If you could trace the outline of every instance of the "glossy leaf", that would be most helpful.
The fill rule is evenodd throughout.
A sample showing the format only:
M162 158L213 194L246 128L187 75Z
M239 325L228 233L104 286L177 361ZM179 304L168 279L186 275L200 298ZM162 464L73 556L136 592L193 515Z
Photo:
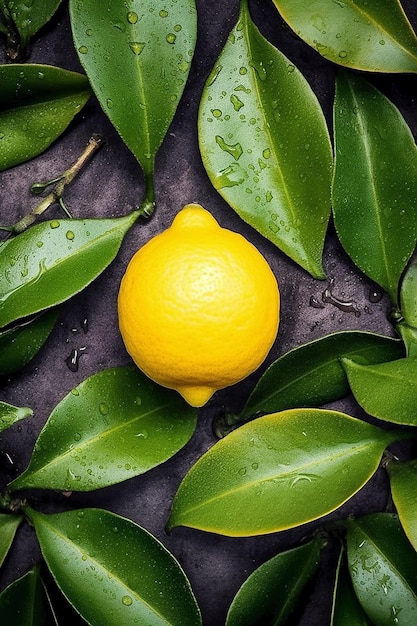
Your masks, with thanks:
M397 303L399 279L415 247L417 239L417 214L414 208L417 203L417 149L410 130L397 108L375 88L362 78L342 72L337 78L334 111L335 143L335 168L333 186L333 207L335 224L338 236L343 246L356 265L369 277L389 293L393 306Z
M91 91L87 78L82 74L47 65L33 64L10 64L0 66L0 138L1 142L0 161L0 171L7 169L24 162L40 154L60 136L90 97Z
M317 99L307 82L295 66L263 37L251 20L246 1L242 1L238 23L233 30L206 84L201 98L198 123L200 149L205 167L214 186L240 217L252 226L315 277L323 278L322 259L323 244L330 212L330 199L332 156L330 141L324 117Z
M0 595L0 614L2 617L2 623L15 626L51 626L56 624L51 611L48 600L40 575L39 566L35 566L33 569L7 587Z
M137 211L126 216L118 218L80 220L76 219L53 220L38 224L13 238L6 241L0 249L0 327L65 301L85 288L108 266L117 254L124 236L138 217Z
M33 413L32 409L25 407L17 407L4 402L0 402L0 432L7 429L13 424L23 419L30 417Z
M170 125L182 94L188 75L196 40L196 12L194 0L167 0L164 4L151 0L144 3L139 0L132 0L127 7L123 0L114 0L106 5L106 11L94 0L70 0L70 12L73 36L79 57L102 108L142 167L147 181L147 200L153 202L153 173L155 156Z
M404 425L417 426L417 418L416 396L417 392L417 358L407 357L390 362L371 365L363 365L347 359L342 360L352 392L357 402L368 414L383 420Z
M5 25L8 27L9 35L7 38L8 50L8 55L11 60L21 59L27 54L27 50L31 39L52 17L61 3L61 0L0 0L0 12L3 16Z
M23 519L22 515L6 513L7 514L0 513L0 566L2 565L8 553L11 546L17 530ZM2 612L0 607L0 609L0 615Z
M58 314L55 308L20 324L6 330L0 333L0 376L8 376L22 369L37 353L44 344L56 323Z
M318 409L294 409L262 417L242 426L218 442L195 463L183 480L175 496L168 525L169 529L182 525L231 536L249 536L275 532L300 525L323 516L337 508L354 495L371 477L378 467L383 450L400 435L386 432L376 427L338 412Z
M103 626L145 624L149 626L195 626L201 624L200 614L186 576L173 556L151 534L132 522L112 513L98 509L83 509L50 515L46 515L32 510L27 511L32 522L45 560L59 587L69 601L88 623Z
M356 596L350 578L345 570L344 555L344 550L342 550L340 556L337 568L330 626L372 626L372 625L363 610Z
M311 0L307 3L302 0L272 0L284 19L298 35L324 57L335 63L362 70L374 72L417 72L417 39L405 14L398 0L379 0L375 3L364 0Z
M416 504L417 482L417 460L405 462L391 461L387 467L390 479L391 491L392 497L400 519L401 524L409 540L417 552L417 509Z
M232 603L227 615L226 626L255 626L261 623L265 626L280 626L286 624L289 616L299 601L301 592L316 571L319 563L320 553L323 543L320 537L315 540L277 555L259 567L252 573L239 590Z
M343 331L329 335L294 348L275 361L264 373L253 390L242 412L242 417L248 417L258 412L269 413L291 408L306 406L318 406L341 398L349 393L349 386L345 372L340 361L340 357L349 357L360 363L366 364L392 360L404 355L401 341L366 332L358 331Z
M29 466L25 472L9 485L9 490L33 487L70 491L87 491L117 483L145 472L171 457L188 442L195 429L197 412L182 400L176 392L155 385L135 367L120 367L104 370L88 378L74 389L55 407L37 440Z
M379 512L356 520L347 520L347 550L349 567L356 595L368 616L376 626L409 626L417 622L417 555L408 541L396 516Z
M400 283L400 321L396 327L401 336L406 346L407 354L411 356L417 356L417 258L414 256L406 269Z

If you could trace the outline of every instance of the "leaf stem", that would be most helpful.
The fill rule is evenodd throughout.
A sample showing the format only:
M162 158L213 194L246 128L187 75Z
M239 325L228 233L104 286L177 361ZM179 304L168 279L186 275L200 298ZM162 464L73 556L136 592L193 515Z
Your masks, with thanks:
M32 187L32 192L37 193L50 186L56 184L51 192L29 213L20 220L10 227L2 227L3 230L8 230L12 234L17 234L23 232L36 221L38 217L44 213L49 207L58 202L70 218L71 217L63 201L63 194L66 186L70 184L87 162L100 147L103 143L102 137L97 134L93 134L90 138L85 149L73 164L61 175L47 182L35 183Z
M154 175L153 174L153 162L152 165L149 169L145 170L145 198L141 204L138 209L140 216L147 218L151 217L154 211L155 207Z

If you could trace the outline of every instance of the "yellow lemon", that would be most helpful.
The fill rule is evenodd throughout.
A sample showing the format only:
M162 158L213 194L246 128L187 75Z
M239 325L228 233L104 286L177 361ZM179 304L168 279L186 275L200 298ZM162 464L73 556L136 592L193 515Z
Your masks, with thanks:
M118 299L119 327L127 350L138 367L151 379L163 386L177 390L191 406L203 406L215 391L240 381L258 368L267 355L276 337L279 323L279 289L273 272L260 252L241 235L221 227L208 211L197 204L189 204L180 211L169 228L146 243L132 258L122 279Z

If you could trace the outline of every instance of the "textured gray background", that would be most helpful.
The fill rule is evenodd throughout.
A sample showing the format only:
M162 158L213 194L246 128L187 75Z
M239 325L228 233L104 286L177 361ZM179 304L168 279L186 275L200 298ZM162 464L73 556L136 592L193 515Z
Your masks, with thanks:
M311 307L310 298L320 300L328 282L316 281L282 255L275 247L242 222L211 186L199 157L196 126L198 103L203 85L237 17L238 0L221 3L213 0L196 0L199 13L199 39L187 88L156 162L156 212L150 221L136 224L127 235L115 262L82 294L64 305L57 326L38 356L0 389L0 400L34 408L34 417L0 435L1 481L6 470L12 475L26 468L36 437L54 406L77 384L102 368L129 363L117 327L116 300L120 279L134 250L169 224L183 205L194 200L209 209L222 225L242 233L264 253L279 280L282 297L282 318L278 338L263 368L293 346L337 330L357 328L392 335L392 327L388 320L389 302L385 296L376 304L369 296L376 287L350 263L330 229L323 262L329 279L334 279L333 291L341 300L355 300L361 316L342 312L330 303L321 308ZM246 578L257 566L280 551L295 546L324 521L262 538L232 539L184 528L175 529L169 537L164 530L173 496L183 476L201 454L217 441L212 433L212 419L225 409L239 411L261 372L234 387L217 393L200 412L197 433L184 449L165 464L131 481L92 493L73 495L68 500L56 494L38 494L38 505L46 510L93 506L104 507L139 523L161 540L180 561L191 582L207 626L221 626L233 596ZM68 189L64 199L75 217L123 216L142 200L144 189L141 170L93 98L63 136L39 158L0 175L1 223L13 223L35 205L28 189L33 182L54 177L74 161L93 132L104 135L105 145ZM303 72L319 98L330 126L336 67L298 39L282 21L271 0L250 1L251 14L261 31ZM34 41L29 61L52 64L68 69L81 70L72 42L67 10L62 7L53 22ZM319 577L308 589L304 607L291 623L307 626L329 623L334 556L331 549L325 551ZM384 509L390 499L385 471L380 469L367 486L353 499L323 522ZM40 558L33 530L26 525L20 531L0 576L0 589L32 567ZM367 76L396 103L416 133L415 76ZM349 397L331 406L356 416L365 417ZM71 372L65 361L73 349L83 349L77 372ZM417 9L413 0L402 2L413 25L417 27ZM48 211L48 217L62 216L56 207ZM82 322L88 318L88 333L83 331ZM14 465L5 463L6 453ZM67 623L78 624L74 616Z

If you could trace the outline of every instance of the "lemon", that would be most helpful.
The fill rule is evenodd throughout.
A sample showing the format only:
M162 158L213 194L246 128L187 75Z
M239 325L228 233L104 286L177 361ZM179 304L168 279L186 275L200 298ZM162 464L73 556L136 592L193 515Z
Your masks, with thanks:
M149 377L160 385L177 390L191 406L203 406L215 391L240 381L258 368L267 355L276 337L278 329L280 297L276 279L268 263L255 246L239 234L221 227L208 211L196 203L185 206L176 216L170 227L147 242L132 258L122 279L118 297L118 311L120 331L127 350L138 367Z

